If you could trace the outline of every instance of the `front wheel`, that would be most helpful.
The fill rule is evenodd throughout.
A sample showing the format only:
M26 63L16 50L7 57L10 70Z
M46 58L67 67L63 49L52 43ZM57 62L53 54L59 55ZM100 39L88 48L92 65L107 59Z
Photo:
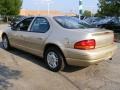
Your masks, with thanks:
M64 60L64 58L62 54L59 49L55 48L48 48L45 52L45 57L44 55L45 61L49 69L54 72L57 72L64 69L65 65Z
M6 35L5 34L2 38L2 44L4 49L6 50L10 49L10 46L9 41Z

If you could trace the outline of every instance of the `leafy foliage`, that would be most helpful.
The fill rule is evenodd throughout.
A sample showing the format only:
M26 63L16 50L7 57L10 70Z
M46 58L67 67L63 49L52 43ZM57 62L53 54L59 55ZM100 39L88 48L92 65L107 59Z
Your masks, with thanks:
M92 14L91 11L87 10L85 10L83 14L83 16L89 17L93 15Z
M120 0L99 0L99 4L98 5L99 9L97 15L100 16L120 16Z
M21 0L0 0L0 15L18 15L20 11L22 4L23 1Z

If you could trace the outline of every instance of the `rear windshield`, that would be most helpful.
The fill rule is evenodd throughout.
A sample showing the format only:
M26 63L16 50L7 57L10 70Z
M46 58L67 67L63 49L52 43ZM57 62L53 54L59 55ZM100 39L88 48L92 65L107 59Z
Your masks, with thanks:
M64 28L71 29L80 29L93 28L92 26L86 23L81 21L77 18L68 16L55 16L57 17L53 17L56 22Z

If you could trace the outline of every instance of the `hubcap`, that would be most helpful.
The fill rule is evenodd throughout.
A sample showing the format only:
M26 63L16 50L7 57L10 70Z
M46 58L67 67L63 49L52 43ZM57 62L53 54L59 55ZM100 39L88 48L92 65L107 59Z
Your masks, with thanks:
M49 52L47 55L47 61L48 65L52 68L56 68L58 65L58 57L56 53L54 52Z
M3 40L3 44L4 48L7 48L8 46L8 42L6 38L4 36Z

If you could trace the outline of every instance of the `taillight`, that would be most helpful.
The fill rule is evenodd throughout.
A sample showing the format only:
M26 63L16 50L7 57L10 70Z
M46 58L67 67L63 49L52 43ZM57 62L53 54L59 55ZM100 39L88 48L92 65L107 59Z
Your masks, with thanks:
M74 44L74 48L77 49L86 50L95 49L96 43L94 39L89 39L91 40L85 40L77 42Z

